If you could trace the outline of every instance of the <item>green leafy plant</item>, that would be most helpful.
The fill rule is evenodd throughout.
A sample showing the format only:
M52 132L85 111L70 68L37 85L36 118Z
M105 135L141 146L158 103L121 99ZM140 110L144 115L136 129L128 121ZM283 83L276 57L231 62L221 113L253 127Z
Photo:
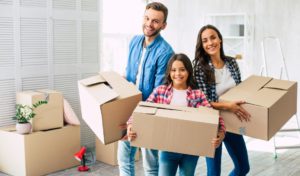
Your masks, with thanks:
M15 120L17 120L18 123L27 123L31 120L30 119L34 118L36 114L34 113L34 109L44 104L46 104L49 102L45 101L38 101L37 103L33 104L32 105L32 106L25 105L19 104L16 105L16 113L15 117L12 118Z

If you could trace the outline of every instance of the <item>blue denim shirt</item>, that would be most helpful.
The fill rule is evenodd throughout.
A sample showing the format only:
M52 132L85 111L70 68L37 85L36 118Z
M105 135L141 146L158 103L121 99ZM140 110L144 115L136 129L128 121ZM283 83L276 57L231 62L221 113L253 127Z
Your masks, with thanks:
M163 84L165 73L167 66L167 64L170 58L174 53L172 47L165 41L161 35L158 35L153 42L152 42L146 47L146 51L144 60L143 60L139 85L137 85L139 89L142 93L143 101L145 101L152 92L154 88L162 84ZM143 44L145 37L144 35L137 35L139 36L134 36L130 43L129 50L129 54L128 61L126 69L126 78L129 82L136 83L136 78L138 71L140 61L142 56Z

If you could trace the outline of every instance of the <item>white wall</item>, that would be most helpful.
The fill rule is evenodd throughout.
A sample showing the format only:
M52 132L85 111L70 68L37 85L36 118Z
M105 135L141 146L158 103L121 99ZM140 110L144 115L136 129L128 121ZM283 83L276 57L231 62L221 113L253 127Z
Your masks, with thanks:
M251 59L253 63L252 70L253 73L259 73L262 62L261 49L261 42L264 36L275 36L279 38L281 42L284 54L286 58L291 80L300 81L300 76L295 75L298 71L296 66L300 64L297 51L300 49L300 25L300 1L296 0L290 0L286 1L278 0L241 0L213 0L209 1L203 0L191 0L187 1L173 0L160 0L168 7L169 11L168 25L163 34L172 45L176 52L185 52L193 59L197 34L202 25L204 25L204 15L210 13L246 13L253 17L254 21L253 26L254 29L253 34L254 39L253 46L253 58Z

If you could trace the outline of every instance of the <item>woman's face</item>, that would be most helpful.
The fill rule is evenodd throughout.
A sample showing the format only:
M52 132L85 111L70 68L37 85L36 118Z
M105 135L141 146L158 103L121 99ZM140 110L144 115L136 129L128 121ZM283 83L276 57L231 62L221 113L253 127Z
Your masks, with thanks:
M173 62L170 73L170 77L172 81L173 85L174 88L179 89L186 89L187 87L187 80L189 75L187 70L186 69L184 65L181 61L179 61L177 60Z
M207 54L211 56L215 56L220 55L221 43L222 42L218 35L216 31L212 29L206 29L202 32L201 37L202 43L204 50Z

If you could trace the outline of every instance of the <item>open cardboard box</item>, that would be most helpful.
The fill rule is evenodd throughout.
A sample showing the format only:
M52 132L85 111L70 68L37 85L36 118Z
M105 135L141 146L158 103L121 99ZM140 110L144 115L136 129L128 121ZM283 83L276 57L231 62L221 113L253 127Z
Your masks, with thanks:
M132 84L115 72L100 72L99 75L94 76L78 81L81 109L83 119L100 140L104 144L108 144L117 141L122 138L124 131L120 127L121 124L125 124L131 115L138 102L142 99L142 95L140 91Z
M230 101L245 100L246 104L241 105L251 114L250 122L240 121L233 113L226 111L221 111L221 115L224 119L227 131L233 132L233 133L245 135L259 139L268 140L274 136L281 128L297 111L297 82L274 79L270 77L254 76L250 76L250 77L218 98L221 101Z
M145 102L140 102L139 104L133 113L133 131L137 132L137 136L136 140L132 141L130 145L134 146L147 148L193 155L213 157L215 150L211 144L212 139L216 137L217 135L219 120L219 111L210 108L204 107L195 108L175 106Z

